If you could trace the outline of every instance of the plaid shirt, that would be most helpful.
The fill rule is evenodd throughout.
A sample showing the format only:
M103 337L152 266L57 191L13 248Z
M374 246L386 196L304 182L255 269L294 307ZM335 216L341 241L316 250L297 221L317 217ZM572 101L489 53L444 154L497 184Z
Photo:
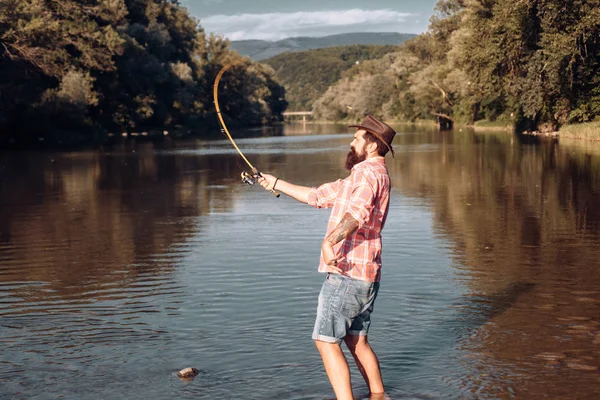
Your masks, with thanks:
M316 188L311 188L307 204L317 208L332 208L327 228L326 237L339 223L344 215L349 212L359 224L358 229L345 239L334 246L334 252L346 258L338 265L342 270L344 275L364 281L377 282L380 278L382 244L381 239L381 231L384 226L388 210L390 187L390 181L384 157L373 157L357 164L352 168L351 173L347 178L324 184ZM326 272L326 266L321 253L319 268L319 272Z

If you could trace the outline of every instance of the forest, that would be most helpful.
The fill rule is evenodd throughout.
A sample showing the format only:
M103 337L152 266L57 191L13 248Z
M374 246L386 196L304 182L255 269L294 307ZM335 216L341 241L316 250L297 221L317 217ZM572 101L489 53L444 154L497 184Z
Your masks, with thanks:
M0 0L0 144L28 144L42 140L58 143L87 143L100 140L110 133L121 135L135 131L161 132L176 130L193 132L201 128L204 135L211 133L208 127L218 125L212 95L212 85L220 67L233 62L237 63L220 82L226 88L219 97L225 116L236 116L230 123L241 125L267 124L281 119L281 113L286 107L284 90L269 66L253 62L229 49L229 42L221 37L205 34L198 21L174 0Z
M233 126L257 126L281 121L288 104L283 80L290 89L290 102L301 108L312 109L318 120L357 121L369 112L391 121L432 121L447 129L456 124L507 127L521 131L551 132L580 123L600 123L600 0L532 0L510 1L488 0L439 0L426 32L397 46L336 48L315 50L311 59L299 53L285 53L262 63L240 56L223 37L205 34L199 21L175 0L0 0L0 145L43 141L92 143L111 133L117 135L133 132L186 132L202 136L219 135L211 87L220 68L235 61L236 65L223 77L220 101L224 115ZM308 76L312 84L302 85Z
M356 65L343 73L341 79L312 105L317 118L329 120L358 120L368 111L387 119L406 121L437 120L442 127L450 127L455 124L508 126L519 131L551 132L570 124L598 122L600 115L600 0L532 0L510 1L488 0L441 0L436 5L428 31L402 44L397 52L387 54L381 58Z
M350 45L346 46L335 46L299 52L288 52L260 61L264 63L270 65L275 71L286 92L286 99L290 110L301 111L310 110L313 104L326 90L340 79L342 73L353 66L366 60L377 59L388 53L398 51L398 46L388 45Z

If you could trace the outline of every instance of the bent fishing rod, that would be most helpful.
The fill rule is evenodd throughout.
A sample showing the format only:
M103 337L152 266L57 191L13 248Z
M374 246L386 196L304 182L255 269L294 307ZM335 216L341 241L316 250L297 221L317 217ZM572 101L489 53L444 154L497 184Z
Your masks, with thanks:
M222 133L225 134L239 154L246 163L251 168L252 174L245 171L241 173L242 182L253 185L257 182L258 178L262 176L259 170L252 165L237 145L227 128L221 112L218 100L218 86L221 79L226 70L233 66L235 63L231 63L224 66L219 72L216 77L213 88L213 92L214 102ZM271 191L276 197L280 197L279 193L272 189L266 189Z

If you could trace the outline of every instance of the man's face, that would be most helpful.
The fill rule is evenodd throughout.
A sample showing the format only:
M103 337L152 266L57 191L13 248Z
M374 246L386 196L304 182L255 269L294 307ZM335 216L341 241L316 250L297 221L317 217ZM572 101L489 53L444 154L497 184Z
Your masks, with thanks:
M355 134L353 139L350 145L351 149L347 156L346 163L346 169L351 170L353 166L365 160L367 155L365 147L366 147L367 143L364 138L365 130L358 130Z

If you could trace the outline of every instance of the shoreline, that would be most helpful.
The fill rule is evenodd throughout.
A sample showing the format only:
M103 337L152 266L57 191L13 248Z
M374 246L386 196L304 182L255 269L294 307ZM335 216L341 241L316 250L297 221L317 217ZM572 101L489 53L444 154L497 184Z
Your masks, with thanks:
M564 125L559 130L546 132L538 131L524 131L519 134L526 136L545 137L555 139L563 138L564 139L578 140L588 142L600 142L600 121L596 122L592 122ZM507 132L514 133L516 129L512 126L503 125L497 126L491 126L471 124L454 124L454 130L467 129L471 129L475 132ZM403 122L394 122L394 124L405 124L419 126L426 126L430 124ZM431 126L438 126L433 120Z
M526 136L541 137L545 137L554 139L563 138L593 142L600 141L600 123L583 123L579 124L572 124L563 126L557 131L544 132L538 131L524 131L519 134ZM452 130L461 131L464 129L470 129L477 133L494 132L500 132L515 133L515 126L505 125L495 125L459 124L455 124ZM385 121L391 125L402 125L426 128L438 128L436 121L422 120L414 122L397 120L390 120ZM306 124L333 125L343 125L355 123L356 122L343 120L333 121L310 120ZM585 133L581 134L576 131L582 129ZM287 123L295 124L300 122L295 121ZM590 128L588 124L597 125Z

